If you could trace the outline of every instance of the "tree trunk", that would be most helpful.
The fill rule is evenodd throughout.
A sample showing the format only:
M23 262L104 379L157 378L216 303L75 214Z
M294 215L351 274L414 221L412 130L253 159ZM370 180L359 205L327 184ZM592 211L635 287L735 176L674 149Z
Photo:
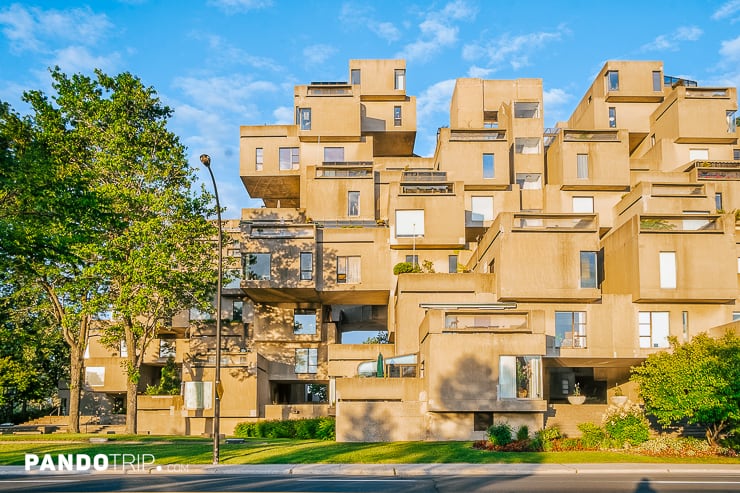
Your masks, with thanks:
M126 421L126 434L137 434L137 393L138 383L127 380L127 390Z
M83 356L79 346L70 348L70 364L69 395L69 414L68 429L70 433L80 433L80 409L81 387L82 380Z

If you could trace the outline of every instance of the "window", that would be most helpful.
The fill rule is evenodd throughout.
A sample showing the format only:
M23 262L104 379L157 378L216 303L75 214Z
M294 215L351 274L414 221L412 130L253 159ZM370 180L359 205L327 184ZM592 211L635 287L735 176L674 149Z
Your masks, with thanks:
M722 193L715 193L715 202L716 210L723 210L723 206Z
M298 121L301 130L311 130L311 108L298 108Z
M577 179L589 179L588 158L588 154L577 154Z
M609 107L608 110L608 124L610 128L616 128L617 126L616 113L616 108L614 107Z
M539 146L540 139L538 138L526 137L528 138L515 138L515 153L520 154L540 154L540 144Z
M242 257L243 263L244 279L251 280L269 280L271 277L271 253L249 253Z
M394 106L394 126L401 126L402 124L402 107L400 106Z
M598 288L597 260L598 252L581 251L580 254L580 288Z
M458 256L456 255L449 255L448 258L448 273L457 273L458 269Z
M654 147L656 142L655 134L652 134L650 137L650 143L651 147Z
M487 431L493 424L493 412L473 412L473 431Z
M127 357L128 355L127 344L125 340L121 340L119 345L120 357Z
M295 349L295 373L317 373L318 363L318 350L315 348L301 348L299 349Z
M317 322L316 310L312 309L294 309L294 319L293 324L294 330L294 334L302 335L309 334L316 334Z
M85 367L85 383L90 386L94 387L97 386L105 386L105 367Z
M256 171L262 171L263 169L263 148L260 147L255 149L255 161Z
M726 111L726 116L728 129L727 130L728 133L734 133L736 130L736 121L735 117L736 111L732 110L732 111L727 110L729 111Z
M424 210L396 210L396 237L413 237L424 236Z
M607 71L606 75L607 85L607 91L615 91L619 90L619 75L618 71Z
M586 311L555 311L555 347L559 348L563 347L568 348L586 348Z
M676 263L675 252L659 252L659 265L660 287L666 289L672 289L676 288Z
M359 216L360 200L360 191L348 191L348 209L347 214L352 217Z
M515 179L516 177L516 182L522 190L538 190L542 189L542 175L538 173L517 173Z
M708 149L689 149L689 161L700 160L709 160L709 153Z
M688 340L689 330L689 316L688 311L682 311L682 321L683 335L685 340Z
M494 158L494 154L490 153L484 153L482 156L483 178L495 178Z
M483 111L483 128L498 128L498 111Z
M405 90L405 69L395 69L394 72L394 90Z
M735 321L740 320L740 312L733 312L732 315L732 321Z
M209 409L212 407L213 385L212 387L213 382L207 381L208 382L189 381L184 383L183 407L190 410L201 409Z
M740 149L733 149L733 159L737 161L740 161Z
M593 213L594 207L593 197L572 197L572 209L574 213Z
M493 197L487 196L473 196L471 199L471 221L493 221Z
M360 69L351 69L351 75L350 80L351 78L351 84L356 85L361 83L361 73Z
M514 118L539 118L539 102L514 102Z
M669 312L639 312L639 344L640 348L661 348L668 347L669 325Z
M313 252L300 252L300 280L312 280L313 276Z
M337 256L337 283L350 284L357 284L361 282L361 256Z
M160 339L159 357L165 359L176 356L176 339Z
M406 263L410 263L414 265L419 265L418 255L414 255L406 255L405 257L405 261Z
M499 398L541 398L542 394L541 367L541 356L500 356L500 360L498 394Z
M653 91L662 91L662 81L661 72L659 71L653 71L652 74Z
M232 307L232 320L234 321L241 322L243 319L243 301L239 301L235 300Z
M740 256L739 258L738 256L737 261L738 274L740 274Z
M291 148L279 148L279 169L284 170L299 169L299 148L295 147Z
M324 147L324 157L323 161L332 163L337 162L344 162L345 158L344 157L344 147Z

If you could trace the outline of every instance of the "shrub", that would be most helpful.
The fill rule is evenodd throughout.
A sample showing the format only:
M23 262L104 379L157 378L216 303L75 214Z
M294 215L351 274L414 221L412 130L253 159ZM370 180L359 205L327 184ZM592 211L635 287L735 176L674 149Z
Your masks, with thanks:
M602 422L607 435L614 440L622 447L625 443L633 446L641 444L649 439L650 427L642 409L639 405L632 403L628 403L623 406L610 405L603 417Z
M521 441L526 440L529 438L529 430L527 425L521 425L517 431L516 438L517 441Z
M597 448L604 442L607 437L605 430L601 427L591 422L580 423L577 427L582 433L581 441L586 448Z
M234 431L234 436L242 438L251 438L256 437L257 423L243 422L236 425Z
M502 422L498 424L494 424L487 429L487 434L491 443L496 446L504 446L512 442L512 437L513 429L507 422Z
M421 269L418 265L411 262L399 262L394 266L393 271L394 275L398 275L404 273L420 273Z
M635 450L646 455L657 456L692 457L705 457L718 455L725 455L730 456L737 455L730 449L713 447L707 441L689 437L678 437L662 435L645 442L638 446Z
M336 423L334 418L324 417L318 419L315 438L322 440L335 440L336 436L335 425Z
M254 422L245 422L237 424L234 431L234 436L242 438L284 438L307 439L335 440L335 422L333 418L325 417L321 418L307 418L296 420L273 420Z
M318 421L315 419L298 419L294 423L295 438L302 439L311 439L316 437L316 432L318 425Z
M534 450L549 451L553 450L553 443L558 440L563 436L560 430L555 425L550 427L547 427L536 432L533 440L532 447Z

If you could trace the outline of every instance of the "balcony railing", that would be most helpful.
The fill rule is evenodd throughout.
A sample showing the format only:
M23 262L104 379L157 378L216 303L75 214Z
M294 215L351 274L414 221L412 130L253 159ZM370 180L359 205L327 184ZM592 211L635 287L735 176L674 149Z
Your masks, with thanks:
M447 180L447 173L443 171L404 171L402 174L402 182L442 182Z
M718 232L722 231L719 215L684 215L682 216L639 216L640 232L657 233L686 232L693 232L697 233L708 232Z
M696 196L701 197L706 196L706 193L704 185L690 184L652 184L651 189L651 196L656 197Z
M595 231L597 227L596 219L596 215L575 215L569 214L551 215L529 214L514 214L513 219L513 228L520 230L588 230Z
M563 134L563 141L608 142L619 142L619 136L618 131L611 130L605 131L593 131L571 130L565 130Z
M452 142L461 141L506 141L506 131L499 129L493 129L489 131L482 131L478 130L474 131L465 131L455 130L451 131L449 140Z
M261 225L253 224L247 233L250 238L255 239L280 238L296 238L307 239L314 238L314 230L313 226L299 225L276 225L272 224L266 225Z
M674 87L678 86L695 87L699 85L696 81L670 76L664 75L664 85Z
M413 184L401 183L401 194L406 195L415 195L438 194L446 194L450 195L454 194L454 183L428 184Z
M449 314L445 316L445 332L478 332L482 331L489 332L531 332L528 322L528 315L519 313L521 314L477 314L473 315L461 314Z
M729 92L727 88L686 88L686 98L701 98L705 99L710 98L729 98Z

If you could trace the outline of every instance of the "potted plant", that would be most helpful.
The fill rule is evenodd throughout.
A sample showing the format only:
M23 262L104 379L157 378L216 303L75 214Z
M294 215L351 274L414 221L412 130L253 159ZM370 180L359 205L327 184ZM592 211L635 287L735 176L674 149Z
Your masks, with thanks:
M623 395L623 391L619 385L616 385L612 396L610 400L614 404L618 406L623 406L628 400L627 396Z
M581 394L580 383L576 382L574 386L572 394L568 396L568 400L570 404L576 405L580 405L585 402L586 396Z

